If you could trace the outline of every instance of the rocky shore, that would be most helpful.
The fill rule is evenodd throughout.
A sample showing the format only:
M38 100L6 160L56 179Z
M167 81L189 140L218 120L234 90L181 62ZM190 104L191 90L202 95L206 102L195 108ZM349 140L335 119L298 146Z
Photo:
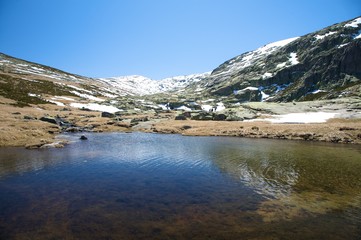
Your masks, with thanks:
M149 112L140 114L125 112L118 114L105 113L72 109L60 109L50 104L40 107L28 107L20 108L9 105L1 105L0 145L1 146L16 146L25 147L30 149L56 147L63 147L68 143L56 137L63 132L84 132L85 137L87 132L110 132L114 131L125 132L139 131L169 134L180 134L192 136L224 136L277 139L330 142L335 143L361 144L361 119L356 111L348 111L344 108L338 108L340 114L326 122L320 123L272 123L264 119L271 113L279 111L278 115L287 111L296 111L296 107L303 112L305 107L301 104L295 106L291 103L287 105L267 105L267 111L259 104L249 104L243 115L225 112L220 114L195 112L191 113L176 111ZM258 114L257 121L248 121L247 117ZM243 118L230 120L229 116ZM293 110L290 105L294 106ZM324 108L320 110L328 110Z

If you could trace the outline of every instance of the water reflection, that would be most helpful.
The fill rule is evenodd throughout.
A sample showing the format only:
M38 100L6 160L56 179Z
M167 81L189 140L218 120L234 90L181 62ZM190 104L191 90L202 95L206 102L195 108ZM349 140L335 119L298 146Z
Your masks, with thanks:
M354 146L230 138L192 137L135 133L131 134L108 133L104 134L88 134L89 141L78 141L79 135L64 135L73 143L62 149L50 149L30 151L16 148L0 149L0 239L291 239L357 239L360 235L361 195L361 152L359 147Z
M359 148L346 146L333 146L328 144L312 143L300 143L273 141L264 141L261 145L255 144L234 145L223 148L217 148L212 150L213 161L222 171L239 179L245 184L252 188L267 199L261 205L258 211L263 217L265 221L284 220L308 214L316 214L339 210L344 210L350 207L357 208L361 206L361 162L361 156ZM353 214L352 218L360 219Z

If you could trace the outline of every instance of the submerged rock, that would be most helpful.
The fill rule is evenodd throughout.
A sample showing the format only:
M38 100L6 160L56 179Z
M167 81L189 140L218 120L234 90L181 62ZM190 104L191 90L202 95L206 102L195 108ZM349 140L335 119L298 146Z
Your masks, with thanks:
M86 140L89 139L85 136L83 134L80 138L80 140Z
M53 148L63 148L68 142L63 140L54 142L51 141L53 140L41 140L37 143L28 144L24 147L27 149L36 149Z

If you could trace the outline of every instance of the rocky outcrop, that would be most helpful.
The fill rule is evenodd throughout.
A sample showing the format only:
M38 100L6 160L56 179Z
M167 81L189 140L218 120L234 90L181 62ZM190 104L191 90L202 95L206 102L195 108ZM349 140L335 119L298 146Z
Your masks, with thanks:
M356 20L349 21L340 23L301 37L269 44L253 51L242 54L225 62L215 69L205 83L209 94L221 96L235 96L240 102L253 101L295 101L338 98L340 96L361 96L361 24L357 24Z

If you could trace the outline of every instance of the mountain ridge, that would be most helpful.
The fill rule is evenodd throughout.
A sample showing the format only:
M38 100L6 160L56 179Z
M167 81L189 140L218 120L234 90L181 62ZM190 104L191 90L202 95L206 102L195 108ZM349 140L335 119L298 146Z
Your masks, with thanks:
M69 73L47 66L16 58L0 53L0 146L28 146L29 148L60 147L65 144L54 137L60 132L103 131L137 131L199 135L229 136L351 143L361 143L360 125L361 111L361 16L302 36L267 44L257 49L236 56L222 63L210 72L166 78L162 80L154 80L141 76L128 76L108 78L92 78ZM212 123L203 121L217 121Z
M104 98L103 100L121 97L153 96L161 94L163 99L155 100L160 104L166 104L170 95L178 94L187 99L227 98L228 103L242 103L252 101L269 101L282 102L329 99L352 96L360 97L361 61L361 17L357 17L299 37L295 37L267 44L255 50L243 53L224 62L210 72L173 77L157 80L138 75L106 78L92 78L69 73L51 67L12 57L4 54L0 54L0 73L22 78L38 78L52 81L58 85L65 84L74 90L68 91L70 96L75 95L93 100L98 97Z

